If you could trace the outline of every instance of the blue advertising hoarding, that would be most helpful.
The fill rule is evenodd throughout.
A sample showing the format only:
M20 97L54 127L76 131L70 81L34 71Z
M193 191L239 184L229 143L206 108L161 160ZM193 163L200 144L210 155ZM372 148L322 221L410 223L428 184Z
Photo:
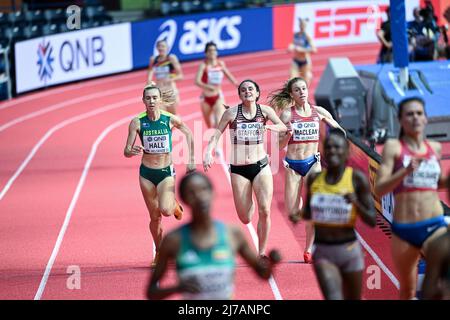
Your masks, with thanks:
M214 41L217 45L220 55L224 55L258 51L272 49L272 8L256 8L244 10L235 10L174 17L132 23L132 38L133 68L140 68L148 66L149 57L156 54L155 45L158 40L166 39L171 53L176 54L180 61L185 61L203 58L205 44L209 41Z

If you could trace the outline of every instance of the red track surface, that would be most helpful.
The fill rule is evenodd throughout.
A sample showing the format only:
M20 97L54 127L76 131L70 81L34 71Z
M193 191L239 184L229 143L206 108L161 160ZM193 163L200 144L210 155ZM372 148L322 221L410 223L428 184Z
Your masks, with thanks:
M149 218L138 185L139 158L127 159L122 156L129 119L143 109L140 97L146 76L146 70L73 84L27 95L0 105L0 158L2 162L0 173L0 250L0 299L34 299L67 214L71 214L68 224L41 299L142 299L150 273L148 267L152 259L152 243L148 228ZM275 190L272 208L272 227L269 240L269 248L279 248L284 259L277 269L274 278L282 299L322 299L311 265L303 264L304 225L292 226L284 213L283 194L283 173L274 176ZM238 80L252 78L260 84L263 98L286 80L291 59L285 52L271 51L223 58ZM358 45L349 47L322 48L313 58L315 77L311 90L314 90L330 56L348 56L354 64L374 63L379 45ZM198 99L200 92L193 84L198 62L183 63L185 78L179 85L182 103L179 112L192 129L201 123ZM222 166L218 162L209 173L215 184L215 218L240 225L233 205L231 189ZM258 280L251 270L239 259L237 272L236 299L274 299L274 294L268 282ZM359 226L360 234L388 268L393 271L388 239L379 228L370 230L364 226ZM364 290L364 299L394 299L397 295L395 286L381 270L381 289ZM81 290L67 290L67 268L73 265L79 266L81 271ZM224 89L227 103L232 105L238 102L235 88L226 82ZM206 142L197 141L196 159L199 166ZM180 225L174 218L164 218L163 223L166 230ZM105 129L113 123L117 123L98 143L98 149L92 150L93 145ZM370 254L366 252L366 266L377 264ZM176 165L177 174L182 175L185 170L184 165ZM171 271L164 283L174 282L174 275ZM250 234L245 226L241 225L251 242ZM252 224L256 228L256 221L256 214Z

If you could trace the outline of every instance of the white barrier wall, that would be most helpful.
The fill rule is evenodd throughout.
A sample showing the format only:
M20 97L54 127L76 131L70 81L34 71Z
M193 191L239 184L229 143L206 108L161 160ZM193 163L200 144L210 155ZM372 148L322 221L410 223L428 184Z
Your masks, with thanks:
M132 58L131 27L129 23L120 24L64 33L51 36L38 38L16 43L15 50L16 92L20 93L52 85L114 73L131 70L133 66Z

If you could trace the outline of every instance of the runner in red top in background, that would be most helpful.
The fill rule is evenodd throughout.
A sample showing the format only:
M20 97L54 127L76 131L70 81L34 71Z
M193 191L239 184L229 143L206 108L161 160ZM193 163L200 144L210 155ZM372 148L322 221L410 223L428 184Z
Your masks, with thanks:
M216 128L225 110L225 102L221 87L224 74L237 88L238 84L235 78L227 68L224 61L218 60L217 47L214 42L208 42L205 47L205 51L206 57L205 61L200 64L196 77L195 84L202 89L201 102L201 107L204 119L208 128Z

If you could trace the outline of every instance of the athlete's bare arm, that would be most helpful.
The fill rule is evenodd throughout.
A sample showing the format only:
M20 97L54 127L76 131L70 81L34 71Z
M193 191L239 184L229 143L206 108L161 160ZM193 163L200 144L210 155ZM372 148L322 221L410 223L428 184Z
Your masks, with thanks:
M306 39L307 37L308 42L310 45L310 52L313 53L317 53L317 49L315 45L312 36L311 38L309 34L306 34Z
M140 122L138 118L134 118L130 123L129 126L128 135L126 143L124 150L124 156L128 158L142 154L144 149L142 146L134 144L140 129Z
M266 263L257 257L256 253L252 250L243 234L238 227L230 227L233 238L236 244L237 251L241 256L252 268L258 275L260 277L264 279L268 279L272 273L273 266L279 261L272 261L272 260L268 263Z
M374 207L373 198L370 191L370 187L366 177L362 172L358 170L354 170L352 179L355 190L355 193L349 194L345 196L347 200L353 204L356 208L362 220L367 224L373 228L376 224L376 213Z
M290 108L286 108L281 114L280 116L280 120L285 124L288 130L279 134L279 148L282 149L287 145L289 141L293 134L293 131L290 124L291 116L291 112Z
M204 156L203 162L204 170L206 171L211 167L213 159L212 155L212 151L216 148L218 142L222 134L225 130L227 126L236 116L237 111L237 107L233 107L226 110L223 114L220 121L218 126L215 130L209 141L206 152Z
M271 125L266 125L265 128L272 131L277 132L285 132L288 130L286 126L280 119L272 108L266 105L260 105L261 109L263 113L273 124Z
M325 121L330 127L340 129L344 134L346 137L346 133L345 129L340 126L338 122L334 119L329 111L322 107L318 106L315 106L316 110L321 118L321 120Z
M441 159L442 155L442 144L436 141L432 141L428 140L428 142L433 150L437 156L439 160ZM438 183L438 188L441 189L445 188L447 187L448 179L448 175L445 174L444 170L441 170L441 174Z
M175 81L176 81L184 79L183 78L183 74L180 63L178 59L175 55L171 54L169 56L169 60L170 60L173 66L175 71L175 76L171 79Z
M147 292L147 298L153 300L163 299L175 293L182 292L198 292L200 288L193 283L180 282L176 285L165 288L160 288L158 282L162 279L168 268L168 264L169 260L175 259L175 258L180 246L180 235L176 231L170 233L165 237L163 239L159 251L159 259L151 276Z
M195 170L196 168L195 164L194 145L194 141L192 133L188 126L177 116L176 115L172 115L170 119L171 119L171 124L182 132L186 138L187 144L188 145L189 157L186 171L187 173Z
M393 191L402 181L404 177L416 169L420 164L421 159L417 158L413 158L410 164L405 168L401 168L394 173L393 172L395 160L400 154L400 150L401 146L399 141L395 139L388 139L384 146L382 154L382 160L379 168L377 173L377 177L375 187L375 193L380 197L388 193Z
M223 71L225 75L234 86L238 87L238 83L237 82L233 75L231 73L226 66L225 62L223 61L218 62L220 63Z
M202 82L202 77L203 73L205 70L206 66L204 62L202 62L199 67L197 74L196 73L195 83L197 86L204 90L208 90L213 91L216 89L213 86Z

